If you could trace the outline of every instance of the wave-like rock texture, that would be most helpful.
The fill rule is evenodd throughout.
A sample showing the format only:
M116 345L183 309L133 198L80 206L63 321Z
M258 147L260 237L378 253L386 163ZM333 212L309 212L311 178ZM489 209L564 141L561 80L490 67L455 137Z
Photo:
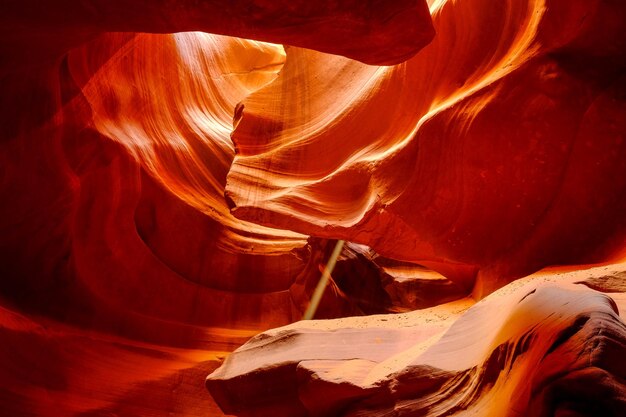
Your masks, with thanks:
M14 86L42 100L33 102L33 110L55 111L52 118L31 124L30 115L20 119L20 132L14 137L4 137L1 144L0 231L2 313L0 319L2 350L0 357L0 414L13 416L106 415L192 415L221 414L203 388L202 381L223 356L259 330L288 323L301 317L318 275L324 252L311 249L304 236L249 224L230 217L222 196L226 173L234 152L228 136L235 103L257 85L274 77L284 58L282 47L195 33L179 35L108 35L73 52L54 69L34 68L23 76L28 80ZM344 298L333 298L323 304L322 317L355 314ZM224 63L227 54L239 57L239 61ZM166 88L172 79L179 82L173 91ZM183 94L198 94L197 100Z
M405 314L295 323L257 335L227 358L225 363L208 377L207 386L223 410L241 416L459 416L503 417L512 416L623 416L626 411L626 368L621 360L626 351L626 326L620 313L626 306L626 294L622 292L625 264L567 273L542 273L508 285L475 304L467 299ZM594 285L606 293L589 289Z
M366 244L384 256L422 264L466 287L478 277L477 294L487 293L506 282L552 264L593 263L623 250L626 231L626 187L625 132L626 4L618 1L479 0L436 2L431 6L437 37L413 59L395 67L373 67L339 57L290 47L284 67L277 80L247 97L237 109L233 139L237 152L225 189L235 216L257 223Z
M476 307L453 323L473 303L465 298L472 290L478 296L545 265L608 260L624 248L625 177L624 157L624 10L623 1L460 0L431 2L432 20L425 1L183 0L0 1L0 416L199 416L223 414L204 387L204 379L229 353L256 333L300 319L337 239L348 239L317 312L316 319L430 308L409 316L389 316L371 345L367 333L340 330L330 334L342 338L343 352L310 361L296 373L309 382L301 397L285 397L284 410L333 415L354 402L354 413L365 413L364 380L333 383L360 372L383 382L370 406L375 411L445 385L453 395L414 406L456 410L447 401L460 394L475 411L491 400L478 390L492 385L522 393L488 370L524 357L486 337L484 327L503 330L502 340L515 341L525 328L501 324L499 312ZM591 291L610 287L613 300L622 298L623 276L599 276L585 282L590 289L560 285L540 290L517 307L501 302L502 312L530 311L524 323L537 323L537 338L556 341L568 322L548 313L593 316L580 328L593 332L602 317L609 346L619 346L621 334L608 298ZM410 373L391 380L385 367L371 374L372 363L384 361L388 352L427 349L445 331L463 336L452 344L478 343L455 368L432 358L433 376L413 381ZM564 366L576 384L596 387L608 413L621 396L619 362L601 352L594 371ZM572 383L550 379L530 394L529 409L538 410L550 403L589 414L584 396L568 405ZM316 355L337 341L324 332L307 334ZM563 346L577 353L576 338L565 331ZM217 399L228 408L227 391L216 390ZM433 38L433 21L438 33L429 46L403 64ZM357 350L366 359L344 363ZM455 300L453 313L437 305ZM422 324L417 329L401 323L415 319ZM254 415L265 408L252 406L244 412ZM477 382L474 391L463 385L466 379ZM546 353L541 341L529 350ZM552 375L547 367L536 378ZM402 371L401 363L384 365ZM490 359L493 351L507 357Z
M302 316L327 256L329 242L285 230L278 230L239 220L230 214L223 195L227 173L235 152L230 136L235 105L252 92L272 81L285 63L283 46L198 32L171 34L138 33L207 30L274 40L342 54L368 62L393 64L415 53L432 35L429 13L422 1L321 4L314 11L303 2L280 3L276 2L38 2L25 1L0 4L0 109L0 416L186 416L223 415L202 385L205 377L227 353L261 330L290 323ZM346 290L324 296L317 317L336 317L363 313ZM304 32L292 30L295 24L309 28Z

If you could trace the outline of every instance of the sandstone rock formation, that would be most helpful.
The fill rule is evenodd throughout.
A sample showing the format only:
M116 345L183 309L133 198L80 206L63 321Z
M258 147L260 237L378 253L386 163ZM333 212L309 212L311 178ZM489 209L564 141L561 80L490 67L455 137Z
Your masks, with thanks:
M277 80L247 97L238 108L233 140L238 151L228 175L226 192L236 217L267 225L362 243L391 258L420 263L465 286L479 276L479 292L487 292L509 280L523 276L546 265L597 262L623 248L626 175L625 146L624 78L626 37L623 30L626 8L618 2L508 0L501 2L485 1L438 2L432 9L437 37L419 54L402 65L380 68L316 52L290 49L285 65ZM603 226L605 218L616 219Z
M505 287L475 304L467 299L404 314L318 321L303 321L257 335L228 357L225 363L208 377L207 386L224 411L241 416L486 416L623 416L626 411L626 369L621 360L626 351L626 326L623 314L626 298L622 291L616 296L589 289L585 284L602 281L606 292L617 290L610 281L615 279L623 290L622 275L626 264L560 274L538 274Z
M26 0L0 3L0 406L0 416L206 416L234 412L246 415L362 415L404 412L437 416L455 412L494 415L523 410L529 415L623 415L623 370L618 359L623 349L624 331L615 306L624 306L623 273L551 276L549 286L514 281L549 265L615 262L626 254L625 70L626 6L616 0L377 0L319 1L289 0L47 1ZM285 325L300 320L336 240L347 240L315 318L343 320ZM205 378L251 336L275 327L238 351L208 381L219 407L204 386ZM385 313L385 317L344 318ZM498 289L480 304L473 302Z

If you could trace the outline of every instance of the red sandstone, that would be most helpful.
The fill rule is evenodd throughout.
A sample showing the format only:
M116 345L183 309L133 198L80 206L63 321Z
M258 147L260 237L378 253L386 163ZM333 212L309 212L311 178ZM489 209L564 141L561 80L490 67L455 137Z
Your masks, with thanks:
M0 416L204 416L208 415L277 416L475 415L484 416L626 416L625 324L626 184L626 78L626 4L616 0L581 0L329 1L46 1L25 0L0 6ZM347 240L314 321L299 322L336 240ZM557 264L570 271L537 271Z

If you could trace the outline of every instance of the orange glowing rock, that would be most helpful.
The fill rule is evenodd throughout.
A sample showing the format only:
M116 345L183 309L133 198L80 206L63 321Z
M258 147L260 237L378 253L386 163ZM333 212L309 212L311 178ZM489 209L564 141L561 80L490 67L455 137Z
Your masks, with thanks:
M604 282L603 290L613 292L616 288L610 284L611 278L621 284L625 264L564 274L542 273L503 288L476 304L466 300L393 316L374 316L326 321L305 321L269 331L255 337L228 357L223 365L208 377L207 386L223 410L241 416L361 416L412 415L443 416L447 415L495 417L521 415L622 415L626 404L624 400L626 370L619 360L626 351L625 325L618 312L626 306L623 292L616 295L592 291L584 285L587 281Z
M506 282L550 264L595 262L614 255L624 247L626 200L626 166L623 133L626 128L624 100L625 38L620 23L626 20L626 6L616 2L576 2L509 0L495 6L490 2L437 2L432 6L437 38L416 57L396 67L373 67L339 57L290 48L285 65L277 80L247 97L237 109L233 140L238 151L228 175L226 193L236 217L260 224L366 244L386 257L424 264L466 287L478 277L477 294L489 292Z
M437 416L456 411L496 417L515 411L540 416L624 414L623 324L615 313L626 308L624 272L541 277L510 284L476 305L469 294L478 298L545 265L606 261L624 253L626 190L625 128L626 6L617 1L583 0L428 1L414 0L89 1L85 2L24 0L0 5L0 232L0 416L192 416L224 415L203 384L228 354L256 333L275 327L238 351L209 379L208 386L223 409L247 415L376 415L397 410ZM336 239L348 239L315 317L326 318L420 310L405 314L286 325L301 318Z

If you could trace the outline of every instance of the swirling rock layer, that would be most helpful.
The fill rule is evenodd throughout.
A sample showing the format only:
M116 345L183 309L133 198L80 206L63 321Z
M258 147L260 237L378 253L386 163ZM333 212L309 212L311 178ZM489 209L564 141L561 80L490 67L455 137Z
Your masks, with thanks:
M436 2L432 15L438 35L420 54L401 65L387 68L366 66L357 62L304 50L290 50L284 67L276 81L248 96L238 109L233 140L238 151L228 175L226 192L236 217L317 236L338 237L367 245L387 257L424 264L462 285L472 285L478 275L477 293L486 293L509 281L551 264L592 263L614 255L624 248L626 199L623 131L626 127L624 102L625 36L626 6L619 2L579 2L512 0L503 2L485 1Z
M475 306L468 293L478 298L546 265L609 261L623 255L625 231L624 90L626 8L621 1L509 0L429 1L392 1L98 1L82 2L25 0L0 4L0 410L1 416L206 416L234 412L246 415L450 415L623 415L623 325L616 312L624 306L623 273L552 277L549 285L514 282ZM336 240L348 239L316 314L316 319L419 310L401 315L287 325L301 318ZM233 355L208 381L217 404L204 388L205 377L247 339L274 326Z

